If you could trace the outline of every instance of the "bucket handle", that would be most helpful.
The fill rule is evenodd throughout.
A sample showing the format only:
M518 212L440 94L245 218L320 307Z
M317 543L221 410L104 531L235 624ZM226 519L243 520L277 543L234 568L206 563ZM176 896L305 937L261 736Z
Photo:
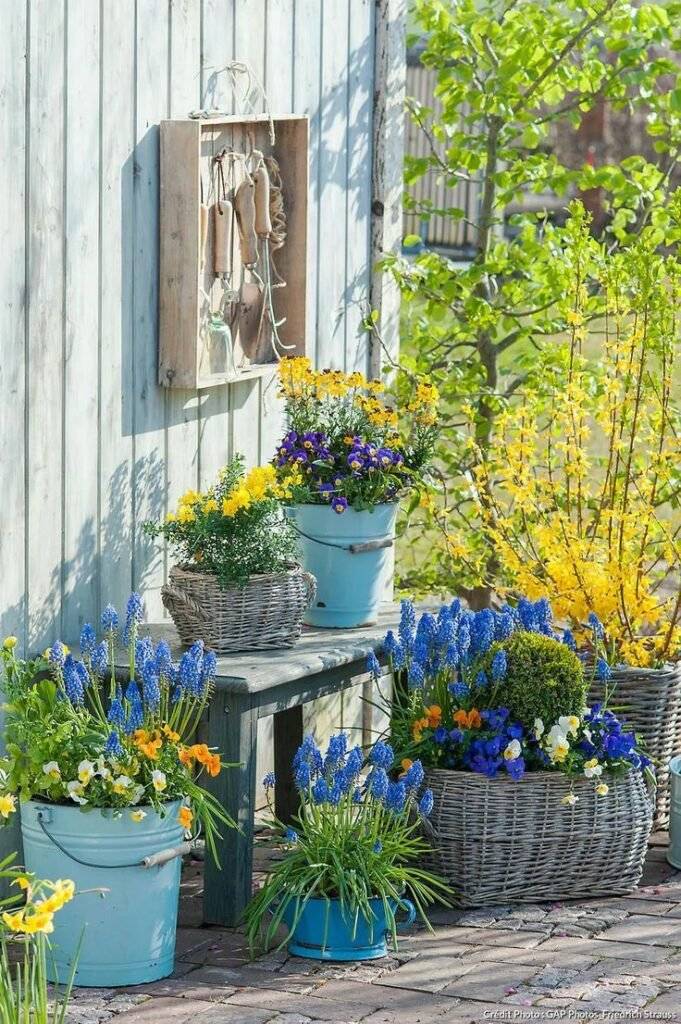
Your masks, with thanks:
M142 867L146 869L156 866L161 866L176 858L188 854L192 848L192 843L186 842L177 845L147 856L140 861L124 864L97 864L82 860L66 849L47 828L45 824L43 811L37 811L37 819L40 827L49 840L67 857L82 866L91 868L108 870L122 868Z
M347 551L351 554L355 554L392 547L395 539L391 537L386 537L357 543L345 544L340 544L324 540L310 535L302 531L295 523L291 523L296 533L300 536L319 545L340 550Z
M399 931L404 931L414 924L416 917L416 909L413 903L408 899L404 898L400 900L396 910L402 910L406 912L407 916L406 920L399 922L396 921L396 929Z

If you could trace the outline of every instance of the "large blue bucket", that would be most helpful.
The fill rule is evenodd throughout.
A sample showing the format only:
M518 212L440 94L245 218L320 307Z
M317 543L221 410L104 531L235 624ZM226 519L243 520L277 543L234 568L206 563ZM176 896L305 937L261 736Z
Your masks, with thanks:
M293 521L298 533L300 559L304 568L315 576L317 581L316 601L305 614L304 621L312 625L331 628L348 628L371 624L377 621L380 603L384 600L392 566L391 549L393 545L397 504L377 505L373 510L359 511L349 508L340 515L327 505L298 505L287 508L286 512Z
M675 756L669 761L671 798L670 809L670 822L669 829L670 843L667 854L667 861L677 869L681 869L681 756Z
M373 918L370 922L359 914L356 922L348 910L342 911L340 901L336 899L312 899L305 904L288 944L288 952L293 955L315 959L345 961L376 959L387 955L387 937L390 932L382 899L374 899L370 901ZM416 911L410 900L402 899L399 904L399 909L407 913L407 920L398 924L398 929L402 930L414 923ZM290 929L298 912L298 904L293 900L287 907L283 917ZM398 907L394 901L390 901L393 914Z
M82 813L79 808L29 802L21 804L21 819L26 869L42 879L73 879L77 895L54 916L54 933L50 936L51 952L48 956L50 980L65 983L68 979L77 953L76 986L111 987L141 984L166 977L173 972L181 864L179 855L157 866L143 867L143 862L148 856L175 849L182 844L184 832L177 819L180 803L167 803L165 818L148 806L144 820L133 822L127 809L117 818L112 812L94 809Z

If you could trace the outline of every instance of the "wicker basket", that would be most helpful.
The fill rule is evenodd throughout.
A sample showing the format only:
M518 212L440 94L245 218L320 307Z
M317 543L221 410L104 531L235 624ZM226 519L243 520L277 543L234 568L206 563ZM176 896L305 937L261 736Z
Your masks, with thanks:
M200 639L209 647L219 653L292 647L301 635L303 615L316 596L316 581L312 575L295 566L282 573L254 575L242 586L221 587L215 575L177 566L170 569L170 581L161 591L163 603L171 616L183 643L190 644Z
M665 829L669 825L670 796L668 763L673 755L681 753L681 663L657 669L627 668L613 670L612 677L607 684L609 693L608 706L644 741L646 752L655 763L658 783L654 824L656 828ZM595 679L588 695L591 702L605 700L604 684Z
M426 783L434 792L434 810L425 828L433 849L427 865L452 885L458 905L469 906L579 898L628 893L635 888L641 876L652 821L653 801L640 771L606 779L611 791L605 796L597 796L593 780L578 778L571 783L565 775L555 772L528 773L519 781L504 777L491 778L471 772L433 769L426 772ZM579 801L570 807L560 801L572 788Z

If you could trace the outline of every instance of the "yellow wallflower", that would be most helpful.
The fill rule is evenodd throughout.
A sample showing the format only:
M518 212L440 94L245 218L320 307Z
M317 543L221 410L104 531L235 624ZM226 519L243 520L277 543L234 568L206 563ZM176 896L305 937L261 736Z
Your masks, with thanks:
M9 635L11 636L6 637L3 643L3 648L6 650L13 650L16 646L18 641L16 636Z

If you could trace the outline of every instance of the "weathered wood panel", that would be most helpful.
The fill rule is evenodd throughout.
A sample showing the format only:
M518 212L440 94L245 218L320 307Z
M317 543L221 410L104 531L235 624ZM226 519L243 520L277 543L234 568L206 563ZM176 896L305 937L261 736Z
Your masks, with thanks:
M203 391L165 391L157 385L159 121L203 106L238 109L223 66L232 58L247 59L267 90L272 111L310 116L308 243L307 348L320 362L348 368L368 365L366 338L359 329L361 306L371 287L370 219L375 29L382 40L400 28L383 10L398 8L389 0L266 0L23 0L4 5L0 50L0 325L2 405L0 412L2 518L0 522L0 625L34 651L58 636L76 633L85 618L96 618L107 601L122 605L131 587L141 588L153 617L160 615L159 591L171 556L141 534L142 520L163 514L186 488L207 485L232 452L242 451L250 464L269 458L283 423L275 389L266 378ZM347 712L337 706L328 710L335 726ZM401 42L389 48L394 67ZM400 162L392 146L393 172Z

